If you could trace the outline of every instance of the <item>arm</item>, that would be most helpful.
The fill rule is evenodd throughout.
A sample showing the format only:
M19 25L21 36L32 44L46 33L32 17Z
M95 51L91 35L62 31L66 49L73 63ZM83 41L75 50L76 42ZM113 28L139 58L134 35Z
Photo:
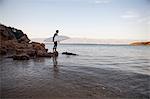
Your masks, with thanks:
M56 35L57 34L54 34L53 39L53 43Z

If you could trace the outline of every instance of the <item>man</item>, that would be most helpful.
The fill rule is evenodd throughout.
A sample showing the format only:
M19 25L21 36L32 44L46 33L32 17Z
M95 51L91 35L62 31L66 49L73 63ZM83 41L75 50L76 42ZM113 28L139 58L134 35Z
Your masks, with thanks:
M57 46L57 41L55 41L55 37L58 35L59 31L60 30L56 30L56 32L53 37L54 47L53 48L53 52L56 52Z

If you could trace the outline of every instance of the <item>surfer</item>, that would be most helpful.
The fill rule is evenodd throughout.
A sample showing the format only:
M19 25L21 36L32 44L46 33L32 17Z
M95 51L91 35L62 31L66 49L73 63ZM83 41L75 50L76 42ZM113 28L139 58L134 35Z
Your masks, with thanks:
M58 36L59 30L56 30L56 32L53 37L54 47L53 48L53 52L56 52L57 46L57 41L55 41L55 37Z

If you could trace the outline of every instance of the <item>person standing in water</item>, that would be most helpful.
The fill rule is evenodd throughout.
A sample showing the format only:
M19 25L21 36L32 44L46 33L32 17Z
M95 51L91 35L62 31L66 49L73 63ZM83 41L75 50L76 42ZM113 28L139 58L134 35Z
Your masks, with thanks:
M53 48L53 52L54 52L58 51L56 50L57 48L57 41L55 41L55 37L58 35L59 31L60 30L56 30L56 32L53 37L54 47Z

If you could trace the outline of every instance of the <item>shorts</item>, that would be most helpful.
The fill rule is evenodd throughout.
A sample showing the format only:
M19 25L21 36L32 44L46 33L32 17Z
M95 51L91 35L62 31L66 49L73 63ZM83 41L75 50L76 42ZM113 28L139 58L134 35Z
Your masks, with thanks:
M54 42L54 47L52 48L56 49L57 47L57 42Z

